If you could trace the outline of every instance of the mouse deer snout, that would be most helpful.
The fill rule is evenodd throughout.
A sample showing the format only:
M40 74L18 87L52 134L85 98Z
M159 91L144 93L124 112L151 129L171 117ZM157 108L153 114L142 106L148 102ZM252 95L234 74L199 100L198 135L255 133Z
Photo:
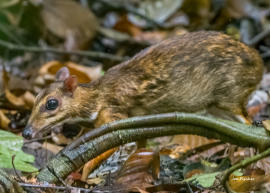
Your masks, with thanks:
M24 130L22 134L22 135L24 138L29 140L33 138L34 137L33 134L33 129L32 125L27 125Z

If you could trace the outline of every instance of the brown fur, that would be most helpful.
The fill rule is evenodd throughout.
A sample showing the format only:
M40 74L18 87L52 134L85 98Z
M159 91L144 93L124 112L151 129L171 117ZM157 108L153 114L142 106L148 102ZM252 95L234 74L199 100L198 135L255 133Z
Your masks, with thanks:
M82 119L90 120L90 116L94 117L92 121L96 128L108 122L134 116L138 116L178 111L181 112L195 112L203 110L213 106L238 114L245 114L245 106L248 97L262 78L263 68L263 64L259 55L256 51L226 35L216 32L208 32L200 31L179 36L166 40L147 49L141 52L131 59L108 70L106 74L98 80L87 84L80 84L75 91L72 97L66 95L62 92L63 88L63 82L56 82L47 87L37 98L31 117L28 124L32 126L35 133L70 118L69 121L74 120L79 117ZM41 110L50 97L54 97L62 102L53 114ZM96 118L94 114L97 113Z

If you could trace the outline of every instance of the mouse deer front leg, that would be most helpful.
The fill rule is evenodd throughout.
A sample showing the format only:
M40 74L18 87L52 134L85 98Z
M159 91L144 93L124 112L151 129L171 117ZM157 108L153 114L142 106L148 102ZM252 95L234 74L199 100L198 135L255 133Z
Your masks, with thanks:
M99 128L101 126L105 124L113 121L127 118L128 117L124 114L117 112L116 111L114 108L106 108L102 110L101 110L98 115L94 124L95 128ZM81 180L84 181L86 181L90 173L99 165L104 161L110 157L118 148L119 147L117 147L107 151L88 162L84 166Z

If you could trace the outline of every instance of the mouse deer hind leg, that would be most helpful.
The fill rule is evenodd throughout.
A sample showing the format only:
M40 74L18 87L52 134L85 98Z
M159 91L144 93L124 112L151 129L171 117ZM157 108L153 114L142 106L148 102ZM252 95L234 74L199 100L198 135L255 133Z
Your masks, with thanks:
M240 108L235 112L236 114L236 116L239 121L240 122L247 125L252 125L252 118L248 116L248 115L245 103L242 103L241 106L241 110ZM229 148L229 156L233 165L235 162L234 156L235 150L236 145L235 147L235 145L231 145ZM254 154L255 150L254 148L249 148L249 153L250 157L254 157L255 153ZM254 165L250 166L253 167L253 166Z
M238 115L239 118L243 120L241 121L247 125L252 125L252 117L249 117L246 111L246 107L243 111L243 115ZM249 151L250 157L254 157L255 156L255 152L257 150L253 148L249 148ZM251 167L253 168L255 164L252 164Z

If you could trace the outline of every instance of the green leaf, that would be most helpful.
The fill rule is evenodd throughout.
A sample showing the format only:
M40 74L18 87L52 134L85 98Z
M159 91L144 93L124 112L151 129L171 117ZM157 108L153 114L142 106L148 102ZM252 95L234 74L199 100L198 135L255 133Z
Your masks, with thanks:
M22 171L29 172L33 172L38 171L37 168L36 168L28 163L25 162L17 158L19 157L15 156L14 163L15 168ZM11 168L11 169L13 168L12 163L12 157L4 155L0 155L0 168Z
M103 71L102 69L100 74L102 77L105 73L104 69Z
M182 181L179 183L186 182L192 182L190 183L195 184L197 183L202 186L202 187L207 188L211 187L214 183L214 182L216 179L216 177L214 177L220 173L221 172L213 172L215 173L203 174L196 175L192 177Z
M237 170L232 173L236 176L243 176L243 173L238 170Z
M217 164L213 163L207 161L202 159L201 162L202 164L208 167L214 168L218 166Z
M29 155L25 153L21 150L21 148L23 144L23 138L6 131L0 130L0 167L5 168L13 168L12 163L12 156L16 154L14 161L14 165L16 169L27 172L32 172L37 171L37 168L36 168L28 163L28 162L33 163L35 158L31 155Z

